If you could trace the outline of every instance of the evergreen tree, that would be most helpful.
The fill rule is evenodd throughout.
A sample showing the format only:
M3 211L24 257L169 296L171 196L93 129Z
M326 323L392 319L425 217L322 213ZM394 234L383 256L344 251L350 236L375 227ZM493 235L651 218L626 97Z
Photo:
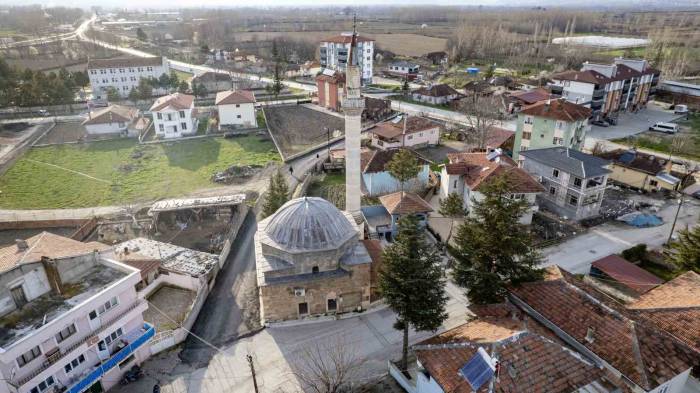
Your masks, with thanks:
M289 200L289 187L281 171L278 170L276 174L270 178L268 191L265 202L263 206L263 216L266 217L274 213Z
M151 83L148 79L142 78L141 78L139 82L139 84L137 88L139 97L144 100L150 99L152 97L153 91L153 87Z
M167 89L170 87L170 77L168 74L164 73L158 78L157 82L157 86L160 88Z
M203 98L207 96L207 90L205 86L201 83L197 84L197 82L193 83L193 94L198 97Z
M119 93L116 88L112 87L109 87L107 91L107 99L109 102L120 101L121 97Z
M133 103L134 103L140 100L140 96L139 93L138 88L132 88L129 92L128 99Z
M408 78L404 78L404 80L402 86L402 91L404 96L408 96L408 95L410 91L410 87L409 83Z
M139 27L136 31L137 39L141 41L147 41L148 37L146 33Z
M178 89L180 85L180 81L178 75L173 71L171 71L169 78L169 89L174 91Z
M450 249L455 261L454 272L454 281L466 290L466 294L472 304L484 304L501 302L505 297L508 285L516 285L522 282L535 280L541 277L542 271L536 267L541 263L541 256L534 247L531 237L526 226L518 221L528 209L527 201L512 199L510 187L505 177L501 176L482 185L480 192L485 196L481 201L474 201L472 213L458 229L455 239L455 246Z
M181 93L185 93L189 90L189 86L187 82L183 80L184 81L180 81L177 91Z
M678 232L678 239L670 243L665 250L665 254L668 260L680 269L687 270L692 270L700 274L700 226L696 226L691 229L687 228L683 229Z
M75 71L77 72L73 72L73 80L77 87L79 87L84 90L84 88L88 86L90 83L89 76L88 78L87 72Z
M445 238L445 243L449 243L451 237L454 224L454 219L458 218L462 218L468 213L464 207L462 198L459 194L455 193L450 193L448 196L440 201L439 213L446 217L451 219L450 226L450 230L446 239Z
M273 94L276 98L283 89L281 73L281 63L280 56L277 47L276 40L273 40L272 47L272 56L274 61L274 65L273 80L272 84L267 86L266 88L270 94Z
M401 183L401 189L403 192L405 182L406 182L417 176L421 169L417 159L413 153L406 149L402 149L395 154L387 165L388 172Z
M419 225L419 219L414 215L402 217L399 223L399 229L396 241L385 249L382 257L383 265L379 279L379 288L381 294L389 306L397 315L397 320L394 327L403 331L403 346L400 368L406 371L408 352L408 336L410 326L419 331L434 330L438 329L447 316L445 309L448 297L445 292L445 278L440 262L440 258L436 248L428 245L424 239L422 230Z

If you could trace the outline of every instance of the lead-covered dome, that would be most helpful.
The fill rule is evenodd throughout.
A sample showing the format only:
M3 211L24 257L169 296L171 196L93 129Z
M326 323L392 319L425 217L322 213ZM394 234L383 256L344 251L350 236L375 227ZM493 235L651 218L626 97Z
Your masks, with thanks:
M356 230L351 224L346 216L334 205L324 199L316 197L304 197L291 200L282 206L272 217L265 228L266 236L286 251L310 251L341 247L356 234Z

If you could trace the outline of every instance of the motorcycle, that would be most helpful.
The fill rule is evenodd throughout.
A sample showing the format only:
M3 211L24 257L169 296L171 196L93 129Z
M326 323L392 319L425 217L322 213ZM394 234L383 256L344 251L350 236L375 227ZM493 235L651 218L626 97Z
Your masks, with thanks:
M131 369L124 373L122 380L120 381L122 385L126 385L139 379L143 377L144 373L138 365L134 365Z

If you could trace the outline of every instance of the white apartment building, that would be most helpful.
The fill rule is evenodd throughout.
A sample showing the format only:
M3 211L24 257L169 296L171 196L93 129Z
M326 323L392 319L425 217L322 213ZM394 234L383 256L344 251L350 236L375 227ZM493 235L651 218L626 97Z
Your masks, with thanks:
M227 127L231 127L235 128L242 127L248 128L257 127L255 108L255 96L252 91L242 90L230 90L217 92L215 103L217 107L219 119L219 130Z
M139 270L116 261L103 254L109 247L97 242L85 243L45 232L25 240L18 240L17 244L0 250L0 289L0 323L3 327L0 337L0 393L23 393L104 391L119 383L124 372L150 356L150 340L156 332L153 326L144 322L142 315L148 304L138 299L135 286L141 279Z
M161 97L156 100L149 110L152 112L156 136L160 138L170 139L190 135L194 135L197 131L197 122L195 117L194 100L194 96L180 93L175 93L170 95Z
M168 60L164 57L153 57L145 58L135 57L133 58L95 59L89 59L87 70L91 85L93 98L99 100L106 100L108 88L112 87L116 89L122 97L127 97L131 90L137 87L141 78L158 78L163 74L169 74ZM162 89L154 89L154 94L164 94L167 92Z
M321 41L320 46L320 62L322 68L328 68L345 72L347 63L347 59L350 46L352 39L352 33L350 32L334 36ZM362 83L371 83L373 75L374 40L370 38L357 35L357 52L354 56L361 71L361 75Z

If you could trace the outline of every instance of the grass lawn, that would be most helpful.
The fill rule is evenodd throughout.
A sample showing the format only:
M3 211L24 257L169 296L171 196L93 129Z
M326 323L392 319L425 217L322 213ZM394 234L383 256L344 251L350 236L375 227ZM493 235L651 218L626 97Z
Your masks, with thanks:
M666 281L669 281L676 277L683 272L679 270L675 271L670 270L663 266L647 261L642 261L639 265L641 268L654 275Z
M179 81L189 81L193 76L193 74L184 72L183 71L175 70L174 69L170 71L173 72L177 75Z
M222 170L232 165L265 164L280 160L272 142L259 140L256 136L231 139L213 138L147 145L138 145L134 140L123 140L96 142L84 145L62 145L32 149L0 178L0 208L16 209L86 207L105 205L121 205L129 203L152 201L160 198L181 196L199 189L218 186L209 180L214 172Z

